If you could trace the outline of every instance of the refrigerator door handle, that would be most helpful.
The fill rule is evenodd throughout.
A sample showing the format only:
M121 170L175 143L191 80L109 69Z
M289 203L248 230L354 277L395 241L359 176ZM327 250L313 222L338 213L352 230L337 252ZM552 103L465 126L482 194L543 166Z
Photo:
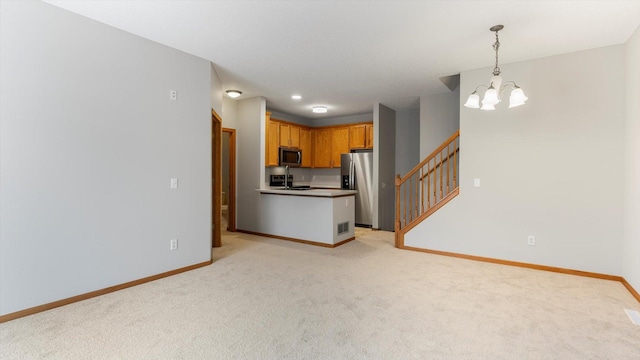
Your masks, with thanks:
M354 190L355 190L354 178L355 172L355 163L352 158L350 165L349 184L349 189Z

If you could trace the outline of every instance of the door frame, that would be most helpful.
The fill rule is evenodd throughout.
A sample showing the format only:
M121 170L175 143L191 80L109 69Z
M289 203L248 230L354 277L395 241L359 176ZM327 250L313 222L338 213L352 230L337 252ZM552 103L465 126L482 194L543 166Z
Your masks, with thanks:
M234 129L222 127L222 133L229 133L229 147L228 151L229 161L229 176L228 213L228 222L227 231L234 232L236 231L236 156L236 130Z
M212 146L211 150L212 158L212 225L213 229L212 234L212 247L221 247L221 195L222 191L221 174L222 132L222 119L213 108L212 110L212 134L211 132Z

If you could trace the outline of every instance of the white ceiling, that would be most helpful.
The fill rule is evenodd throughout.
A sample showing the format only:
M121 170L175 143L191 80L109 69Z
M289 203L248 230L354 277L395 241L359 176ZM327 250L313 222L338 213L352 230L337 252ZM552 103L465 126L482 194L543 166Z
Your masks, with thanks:
M333 117L372 112L373 103L379 102L396 110L418 108L418 96L449 91L438 78L473 69L493 67L494 53L491 46L496 37L487 29L501 23L506 27L500 33L500 64L624 43L640 25L640 1L298 1L45 1L55 5L140 36L206 59L213 63L226 89L243 90L242 99L260 95L266 97L268 109L306 118ZM311 105L327 105L330 111L323 115L311 114ZM292 94L302 94L302 100L291 101Z

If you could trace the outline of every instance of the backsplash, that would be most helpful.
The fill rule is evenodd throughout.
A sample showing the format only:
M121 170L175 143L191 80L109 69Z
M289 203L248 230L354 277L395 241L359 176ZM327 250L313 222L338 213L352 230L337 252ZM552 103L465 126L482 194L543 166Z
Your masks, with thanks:
M309 185L313 187L332 188L340 188L340 169L337 168L333 169L320 169L298 168L290 168L289 174L293 176L293 185ZM268 167L265 172L265 183L268 184L269 182L270 175L279 175L285 173L285 167Z

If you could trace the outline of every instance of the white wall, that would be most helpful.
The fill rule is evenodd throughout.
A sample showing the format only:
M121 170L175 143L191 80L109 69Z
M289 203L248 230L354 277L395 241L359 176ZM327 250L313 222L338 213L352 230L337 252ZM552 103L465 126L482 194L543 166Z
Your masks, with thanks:
M237 102L242 100L236 100L230 99L225 96L222 99L222 112L218 114L222 117L222 126L225 128L237 129Z
M626 45L626 100L625 155L625 225L623 251L623 276L636 290L640 291L640 160L640 28L638 28Z
M160 273L211 260L211 163L210 62L124 32L41 2L2 2L0 7L0 217L0 314L6 314ZM179 190L169 190L170 177L179 177ZM179 250L169 251L169 240L179 238ZM177 101L169 101L169 88L178 90Z
M624 112L625 99L624 46L620 45L501 66L505 80L516 80L530 98L526 105L508 110L506 101L491 112L462 108L460 113L461 147L460 168L461 194L408 234L404 242L410 246L608 274L620 275L622 271L623 168ZM461 101L479 84L487 83L491 74L490 68L461 73ZM536 235L537 246L527 246L527 235ZM481 178L481 188L472 187L474 178Z
M420 157L420 109L409 109L411 110L400 111L396 112L396 131L395 154L395 173L401 176L406 174L422 160Z
M396 115L395 111L377 102L374 106L373 120L374 126L374 149L373 154L374 158L373 185L373 228L390 231L394 231L395 213L395 141Z
M262 228L261 223L263 219L259 193L254 190L264 187L265 182L265 163L264 159L265 139L265 123L266 101L260 97L237 101L237 200L237 229L260 232Z
M210 94L211 98L210 103L211 108L215 110L217 114L221 116L223 108L222 103L223 92L222 89L222 82L217 72L213 63L210 63Z
M422 96L420 98L420 162L431 153L455 132L460 128L460 86L452 92Z

